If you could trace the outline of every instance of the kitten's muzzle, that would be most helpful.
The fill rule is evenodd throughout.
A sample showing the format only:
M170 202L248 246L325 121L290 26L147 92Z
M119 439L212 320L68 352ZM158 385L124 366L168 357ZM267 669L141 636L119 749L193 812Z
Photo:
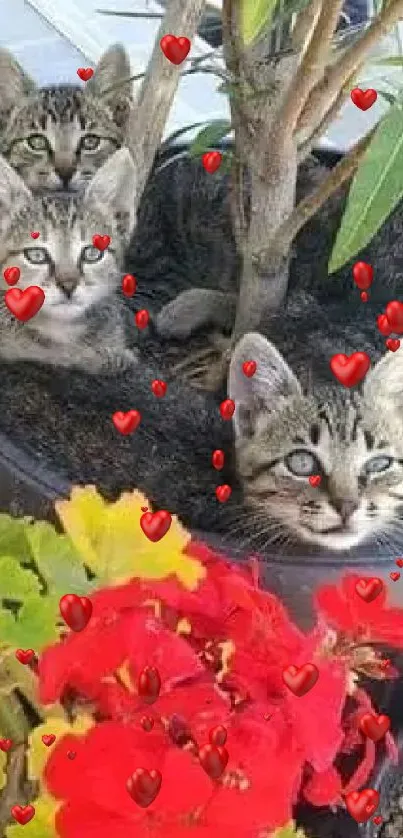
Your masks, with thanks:
M360 504L359 500L352 499L338 498L330 498L330 503L333 507L338 513L343 523L344 527L357 509L358 509Z
M72 276L63 276L55 277L55 283L58 287L68 299L71 299L79 283L79 277L71 275Z

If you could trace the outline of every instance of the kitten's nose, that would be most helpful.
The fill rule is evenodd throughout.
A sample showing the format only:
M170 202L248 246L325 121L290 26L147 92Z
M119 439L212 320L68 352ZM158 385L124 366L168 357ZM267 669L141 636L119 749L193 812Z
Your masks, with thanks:
M57 287L69 298L71 298L79 282L79 278L73 275L68 275L66 276L56 276L55 280Z
M343 522L346 523L352 516L359 506L359 500L345 498L339 497L341 498L333 498L331 501L332 506L334 507L339 514Z
M74 163L65 161L67 162L60 162L55 165L55 170L61 181L63 186L63 188L67 188L72 178L76 171L76 166Z

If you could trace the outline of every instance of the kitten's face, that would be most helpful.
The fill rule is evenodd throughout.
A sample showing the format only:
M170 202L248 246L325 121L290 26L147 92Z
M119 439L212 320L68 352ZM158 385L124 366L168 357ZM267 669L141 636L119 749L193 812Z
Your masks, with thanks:
M67 189L75 191L84 187L111 154L123 145L124 132L131 101L130 85L120 83L130 77L130 65L122 47L113 47L102 58L91 79L84 87L64 85L43 89L39 89L28 79L10 54L5 51L0 51L0 95L0 114L1 128L0 151L34 192ZM106 92L113 87L113 93Z
M83 195L34 197L19 177L4 161L0 168L0 212L3 218L3 227L0 233L1 288L4 292L8 287L3 278L3 270L9 266L20 267L21 276L16 288L24 289L32 285L40 286L45 293L45 301L41 310L29 324L29 328L38 329L51 338L57 329L84 316L86 311L111 293L120 282L123 253L129 239L134 220L132 210L134 185L134 171L128 150L122 149L112 156L97 174ZM110 235L111 245L103 252L93 246L92 237L97 234ZM30 231L39 231L40 235L35 241L30 235Z
M388 376L382 369L382 362L374 369L361 397L336 384L321 392L305 397L289 367L273 347L261 337L259 347L246 344L254 336L246 336L240 357L237 353L232 364L232 396L236 404L238 438L237 443L238 463L248 505L253 509L269 544L290 538L331 550L347 550L374 538L380 542L397 525L399 512L403 510L403 428L398 414L387 403ZM239 379L235 366L250 358L256 359L259 352L258 372L252 379L236 384ZM319 486L312 486L308 478L317 475L321 478Z

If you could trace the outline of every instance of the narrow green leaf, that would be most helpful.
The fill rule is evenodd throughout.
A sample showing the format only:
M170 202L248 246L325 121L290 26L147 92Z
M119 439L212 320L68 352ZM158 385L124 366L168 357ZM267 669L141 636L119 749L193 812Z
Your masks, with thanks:
M80 595L86 594L91 589L91 584L88 579L80 557L72 542L68 536L58 534L52 526L45 522L37 522L27 530L27 537L31 552L40 574L47 582L50 592L61 595L68 593L74 593Z
M268 26L277 6L277 0L240 0L240 30L243 41L247 47L256 40L266 26Z
M403 55L398 55L394 56L390 56L374 60L369 63L383 66L390 66L403 67Z
M199 132L198 134L190 146L189 153L191 157L196 157L215 147L232 129L231 123L227 120L215 120Z
M397 103L386 115L380 124L360 165L351 187L347 204L331 256L328 271L332 273L340 268L364 248L372 239L383 223L391 213L403 196L403 109Z
M22 567L16 558L11 556L0 556L0 599L6 599L19 601L28 595L39 594L40 590L40 583L38 577L30 570Z
M29 519L17 519L5 514L0 514L0 555L15 556L20 561L28 561L31 557L30 550L26 535L27 524Z
M378 95L385 99L386 103L387 101L390 106L392 106L395 104L396 100L397 97L390 92L378 88L377 91Z

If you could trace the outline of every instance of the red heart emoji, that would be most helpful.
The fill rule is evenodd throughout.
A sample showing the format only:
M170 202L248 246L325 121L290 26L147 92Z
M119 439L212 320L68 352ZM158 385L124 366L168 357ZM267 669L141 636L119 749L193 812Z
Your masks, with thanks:
M46 747L50 747L55 741L56 740L56 736L52 734L46 734L42 736L42 740L44 744Z
M403 304L396 300L395 300L388 303L385 310L385 313L390 326L392 332L399 334L403 334Z
M210 151L202 154L202 164L204 168L208 173L212 174L217 171L221 164L222 160L222 154L217 151Z
M21 825L25 825L31 821L35 815L35 809L32 805L28 805L24 807L18 805L14 805L11 810L12 817Z
M4 299L7 307L11 313L21 322L26 322L36 315L42 307L45 300L45 295L42 289L37 286L30 286L24 290L14 288L5 292Z
M359 289L363 291L367 291L370 287L372 285L374 272L372 266L364 262L361 261L354 264L353 269L353 278L356 285Z
M107 249L110 244L111 240L110 236L106 235L101 235L97 234L92 237L93 246L98 250L103 251Z
M34 650L30 649L27 650L17 649L15 653L15 657L16 657L18 661L24 665L28 665L30 663L34 660L35 654Z
M309 478L309 482L312 487L317 487L320 485L321 481L321 476L319 475L311 475Z
M351 91L350 95L352 102L359 108L364 111L368 110L375 102L377 98L377 92L373 89L363 90L359 88L355 88Z
M316 666L310 663L307 663L300 667L292 665L283 670L282 676L284 682L291 692L298 697L301 697L310 691L316 683L319 676L319 672Z
M349 388L356 385L364 378L370 366L370 359L367 353L359 352L355 352L350 357L341 353L335 355L331 358L330 365L333 374L342 385Z
M162 780L162 775L158 770L154 769L150 771L143 768L138 768L127 781L126 786L129 793L133 800L142 808L147 808L155 799L160 791Z
M199 750L199 761L205 771L211 779L216 780L222 776L228 762L229 756L227 750L223 747L218 747L208 743Z
M140 722L142 727L146 732L150 732L153 729L154 725L154 721L152 717L148 716L143 716Z
M139 696L146 702L150 704L154 703L157 699L159 695L161 687L161 679L157 668L149 666L147 666L140 672L137 687Z
M393 582L398 581L400 578L400 573L395 571L390 573L390 577Z
M360 295L361 301L365 303L368 302L369 297L367 292L363 291Z
M160 46L162 51L167 59L173 64L178 65L182 63L186 59L191 47L191 41L186 37L177 37L171 34L167 34L160 39Z
M213 467L217 470L221 470L224 466L225 460L225 456L224 451L223 451L219 449L215 449L217 450L213 451L212 458L212 463Z
M383 820L382 816L375 816L373 819L373 823L376 825L380 825L383 821Z
M143 329L147 327L150 318L149 314L147 310L139 310L135 315L135 320L136 324L139 329Z
M0 750L4 752L8 752L11 748L13 743L11 739L0 739Z
M400 340L391 338L387 338L385 342L387 349L393 352L396 352L400 347Z
M123 294L127 297L131 297L135 294L137 285L136 278L130 274L126 274L122 280L122 288Z
M235 402L231 399L225 399L220 405L220 411L221 417L225 420L230 420L235 412Z
M356 592L365 602L369 603L375 600L379 594L383 591L384 587L383 581L376 577L371 578L362 578L356 583L355 588Z
M219 725L210 730L209 734L209 738L210 742L213 746L219 747L223 747L226 743L227 739L227 731L223 725Z
M157 542L163 538L170 528L172 520L170 513L164 510L160 510L154 513L147 512L142 515L140 519L140 525L144 533L150 541Z
M81 597L74 594L67 594L62 597L59 602L59 609L62 617L71 630L75 632L81 632L87 625L91 617L93 608L91 600L86 596Z
M136 410L130 410L126 412L120 411L115 412L112 417L112 420L115 427L122 435L127 435L136 430L140 423L141 419L141 414Z
M386 314L380 314L377 318L377 325L378 329L382 335L386 337L390 335L392 331L392 329L387 317Z
M255 361L245 361L242 366L243 372L245 376L249 378L254 376L253 375L255 374L257 367L257 365Z
M20 269L14 266L12 267L7 267L3 272L3 276L7 284L11 286L15 285L19 281L20 277Z
M154 380L151 385L151 387L153 394L157 397L164 397L166 393L167 389L167 385L164 381L160 380Z
M93 76L94 72L95 71L91 68L78 68L77 70L77 74L82 81L87 81Z
M390 728L390 718L386 715L378 715L374 713L365 713L361 718L359 724L363 733L374 742L377 742L382 739Z
M379 793L373 789L365 789L359 792L355 790L346 795L345 800L347 808L350 814L358 823L362 823L368 821L372 816L376 810L379 804Z
M395 564L400 568L402 568L403 566L403 558L398 558L397 560L396 558Z
M35 232L31 232L30 234L33 240L34 238L35 240L39 238L40 234L38 231L33 231Z
M76 752L70 750L70 751L67 752L67 758L71 760L74 760L76 756Z
M231 487L227 484L224 484L217 486L215 492L217 499L220 503L225 503L230 497L232 493Z

